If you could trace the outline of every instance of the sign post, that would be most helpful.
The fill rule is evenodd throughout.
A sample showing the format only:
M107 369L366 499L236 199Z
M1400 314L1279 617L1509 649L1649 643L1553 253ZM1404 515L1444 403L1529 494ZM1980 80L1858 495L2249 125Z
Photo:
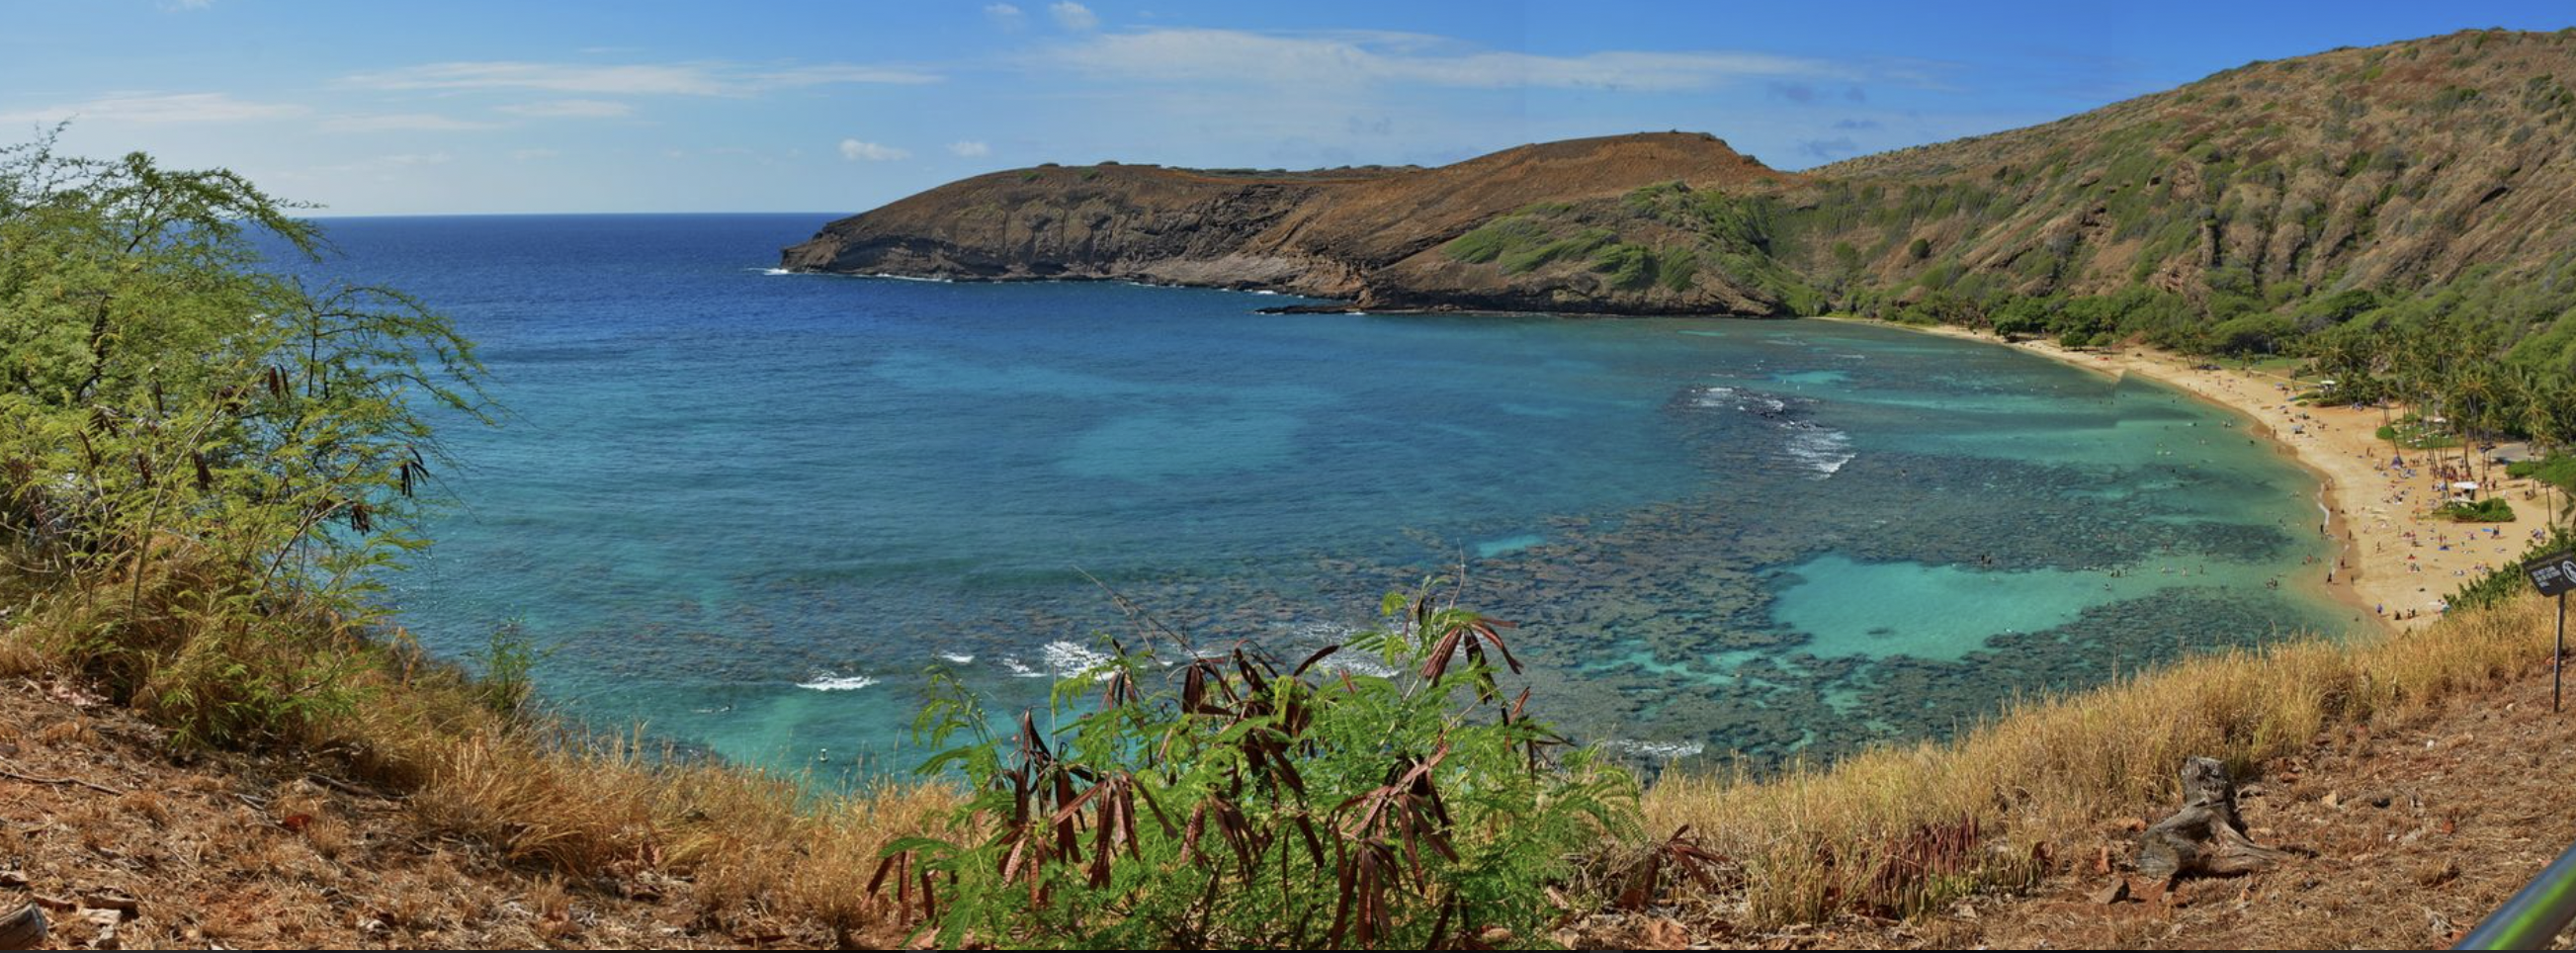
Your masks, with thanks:
M2576 551L2563 551L2528 562L2525 568L2536 588L2543 595L2556 597L2557 605L2557 629L2553 663L2553 713L2560 711L2563 688L2563 666L2565 653L2566 595L2572 589L2576 589Z

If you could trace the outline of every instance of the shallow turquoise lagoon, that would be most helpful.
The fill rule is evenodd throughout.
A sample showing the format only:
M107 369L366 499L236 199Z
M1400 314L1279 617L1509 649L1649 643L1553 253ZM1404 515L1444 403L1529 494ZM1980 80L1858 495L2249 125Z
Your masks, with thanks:
M1088 574L1212 645L1241 640L1301 653L1369 624L1385 590L1464 567L1464 601L1512 620L1543 714L1642 758L1819 755L1946 731L2036 687L2083 685L2185 650L2349 624L2351 614L2314 596L2314 483L2220 412L2148 383L2114 380L2005 349L1847 323L1474 316L1262 316L1283 297L1103 284L966 285L772 274L775 248L808 235L825 216L595 216L336 220L334 272L403 286L446 310L483 346L506 425L449 434L464 469L443 476L463 503L434 522L435 552L392 582L403 621L435 648L462 655L512 619L551 650L539 672L545 695L566 711L769 765L836 773L910 766L903 730L935 665L1008 706L1032 703L1128 624Z

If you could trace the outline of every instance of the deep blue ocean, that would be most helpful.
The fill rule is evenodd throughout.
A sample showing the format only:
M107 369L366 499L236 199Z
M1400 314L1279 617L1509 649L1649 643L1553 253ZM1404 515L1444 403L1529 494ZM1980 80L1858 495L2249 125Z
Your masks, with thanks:
M1090 575L1208 646L1245 640L1299 655L1370 623L1385 591L1464 568L1463 603L1511 620L1541 715L1640 759L1817 756L1945 732L2037 690L2094 683L2187 650L2349 625L2352 614L2317 595L2315 483L2231 416L2146 381L2111 379L1999 347L1845 323L1503 316L1256 315L1280 296L1097 283L991 285L777 274L777 249L810 236L830 215L381 217L325 221L340 254L318 270L409 290L479 341L503 425L446 429L455 506L427 526L437 545L390 586L402 623L433 649L461 658L514 620L548 652L538 671L544 698L564 712L765 765L837 773L910 767L906 727L936 664L1008 709L1033 702L1129 623Z

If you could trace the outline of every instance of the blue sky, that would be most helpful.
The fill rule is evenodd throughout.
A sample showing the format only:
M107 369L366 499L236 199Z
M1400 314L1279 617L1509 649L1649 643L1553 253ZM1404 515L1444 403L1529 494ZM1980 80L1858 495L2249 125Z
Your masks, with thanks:
M394 4L241 0L0 1L0 141L20 141L69 116L68 150L95 155L146 149L177 165L234 167L278 194L322 204L326 214L671 211L857 211L969 174L1052 161L1271 167L1448 162L1525 142L1643 130L1706 130L1783 169L2049 120L2249 62L2479 27L2555 29L2576 24L2576 2L2291 4L2259 2L1887 4L1684 2L1119 2L531 3Z

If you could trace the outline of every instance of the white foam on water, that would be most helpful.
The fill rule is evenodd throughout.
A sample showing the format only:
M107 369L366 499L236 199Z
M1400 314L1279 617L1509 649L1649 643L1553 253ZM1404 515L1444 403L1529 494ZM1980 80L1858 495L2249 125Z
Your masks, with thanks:
M1655 742L1625 739L1612 739L1599 743L1602 748L1634 755L1662 760L1673 760L1700 755L1705 751L1705 745L1698 742Z
M865 675L839 676L827 671L818 673L808 681L797 683L797 687L816 691L847 691L865 688L877 683L877 679Z
M936 277L898 275L885 273L871 273L867 277L891 280L923 282L932 283L953 283L952 279Z
M1107 679L1112 673L1105 671L1094 672L1111 661L1111 657L1105 653L1066 641L1055 641L1047 644L1042 650L1048 668L1057 678L1075 678L1092 671L1095 679Z
M1333 622L1304 622L1286 626L1287 633L1298 638L1315 640L1327 644L1341 644L1360 631L1359 627Z
M1816 474L1815 479L1829 478L1858 455L1852 450L1849 434L1806 421L1790 421L1782 426L1790 435L1785 452L1808 466Z
M791 270L775 267L758 269L761 274L769 276L781 276L795 274Z
M1696 389L1691 398L1692 406L1709 409L1732 409L1770 419L1788 435L1784 453L1805 465L1817 479L1829 478L1857 456L1847 433L1809 421L1783 418L1791 411L1790 402L1778 396L1722 385L1711 385Z
M975 655L968 654L940 653L940 658L954 664L963 665L974 663Z
M1025 678L1035 678L1046 677L1048 673L1036 670L1014 657L1004 657L1002 663L1012 677Z
M1256 295L1271 296L1275 296L1279 294L1277 291L1265 289L1256 289L1249 292Z
M1384 664L1382 659L1372 657L1365 654L1344 650L1326 658L1316 665L1320 669L1376 678L1393 679L1399 674L1395 669Z
M1712 385L1698 389L1692 400L1694 406L1709 409L1732 409L1767 416L1777 415L1787 410L1787 403L1779 397L1722 385Z
M1320 670L1383 678L1393 678L1398 674L1396 670L1388 667L1378 657L1350 648L1348 641L1364 629L1360 626L1328 621L1309 621L1294 623L1272 624L1269 631L1283 634L1299 643L1312 644L1311 648L1300 648L1287 660L1291 663L1301 661L1306 654L1328 645L1341 646L1340 650L1318 662L1315 667Z

